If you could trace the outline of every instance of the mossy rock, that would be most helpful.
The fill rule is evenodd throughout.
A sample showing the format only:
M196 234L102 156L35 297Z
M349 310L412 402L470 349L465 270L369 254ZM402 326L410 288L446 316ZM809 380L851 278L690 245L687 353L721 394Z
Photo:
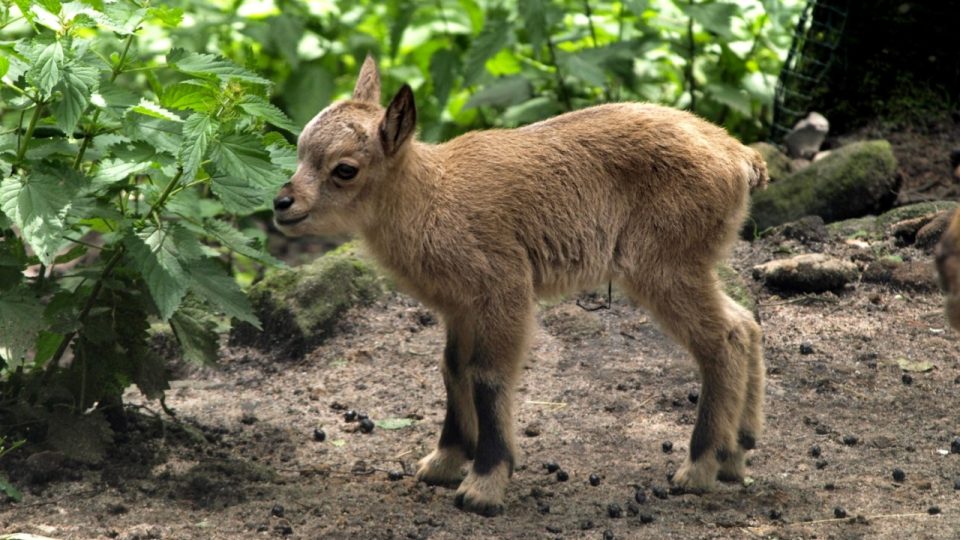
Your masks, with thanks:
M958 207L958 203L953 201L934 201L930 202L922 202L903 206L892 209L878 216L877 221L877 226L881 232L886 233L891 226L902 221L906 220L939 213L946 210L951 210Z
M252 287L249 296L263 327L262 332L247 323L234 323L229 342L233 345L252 346L273 354L278 358L299 358L332 335L339 320L347 310L356 305L369 305L385 292L385 285L371 264L358 255L356 247L352 244L346 244L308 264L293 268L280 269L269 273L263 280Z
M750 311L756 313L756 303L755 298L745 279L734 269L725 263L717 266L717 274L721 282L725 293L738 303Z
M877 216L873 215L847 219L827 224L827 229L832 235L846 239L878 239L882 236L882 232L879 228L877 222Z
M781 180L787 177L792 172L792 164L791 159L774 145L766 142L757 142L748 145L759 153L760 153L766 163L769 178L773 182Z
M748 237L752 231L763 231L771 227L809 215L818 215L828 222L879 212L890 205L895 197L897 163L888 141L879 140L853 143L835 150L828 156L778 182L772 184L765 190L754 193L751 213L752 219L745 230Z

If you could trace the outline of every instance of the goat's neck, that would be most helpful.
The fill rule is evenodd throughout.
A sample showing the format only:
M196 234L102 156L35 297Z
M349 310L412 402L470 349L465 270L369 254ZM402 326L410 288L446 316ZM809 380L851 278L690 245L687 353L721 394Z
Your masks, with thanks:
M435 146L414 141L405 148L377 190L375 212L368 227L363 230L363 236L382 263L402 272L406 266L419 257L416 252L434 219L436 208L435 201L443 189L441 181L442 170L435 154Z

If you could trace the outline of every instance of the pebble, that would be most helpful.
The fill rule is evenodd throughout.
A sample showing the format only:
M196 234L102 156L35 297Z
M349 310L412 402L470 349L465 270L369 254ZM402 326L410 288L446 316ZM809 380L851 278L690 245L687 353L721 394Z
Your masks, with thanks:
M661 446L664 453L668 453L672 452L673 448L673 443L670 441L664 441Z
M839 519L846 518L847 514L846 510L841 507L835 507L833 512L835 517Z
M549 473L553 473L559 470L560 468L558 464L554 462L544 462L543 466L547 471Z
M315 428L313 432L313 439L318 442L322 442L326 439L326 435L324 431L323 430L319 428Z
M640 522L644 524L648 524L653 522L654 518L652 514L641 514L640 517Z
M851 435L847 435L843 437L843 442L845 445L852 446L857 444L859 439L855 436Z
M899 468L895 468L892 473L894 481L899 482L903 482L906 476L905 472Z
M556 472L556 479L561 482L565 482L570 479L569 478L569 474L565 471L561 469Z
M814 351L813 347L810 343L804 342L805 343L801 343L799 348L800 354L804 355L808 355L813 353Z
M280 518L284 517L285 511L284 507L279 504L275 504L271 510L271 514L276 517Z
M810 456L816 458L820 457L822 452L820 447L817 445L815 445L810 448L809 452Z
M589 482L591 486L598 486L601 482L601 478L596 474L591 474L589 478Z
M622 507L616 503L612 503L607 506L607 511L610 518L617 519L622 517L623 513Z
M956 437L951 443L950 452L956 454L960 454L960 437Z
M364 433L371 433L374 429L375 425L373 421L368 418L363 418L359 423L360 430Z

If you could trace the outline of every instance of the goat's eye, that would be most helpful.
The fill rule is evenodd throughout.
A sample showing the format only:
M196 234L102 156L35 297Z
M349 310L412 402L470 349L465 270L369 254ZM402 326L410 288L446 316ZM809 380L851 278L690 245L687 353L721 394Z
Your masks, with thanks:
M349 180L353 179L356 175L358 171L357 167L343 163L336 165L333 171L334 176L341 180Z

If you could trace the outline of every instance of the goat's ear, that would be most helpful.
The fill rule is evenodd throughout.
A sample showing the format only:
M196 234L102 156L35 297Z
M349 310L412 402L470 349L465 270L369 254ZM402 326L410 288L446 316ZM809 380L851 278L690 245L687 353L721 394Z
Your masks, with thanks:
M380 100L380 78L376 62L372 55L368 54L362 66L353 92L352 99L357 101L368 102L379 104Z
M409 85L404 84L390 103L379 126L379 136L386 155L390 156L396 153L399 149L414 133L416 125L416 109L413 92Z

